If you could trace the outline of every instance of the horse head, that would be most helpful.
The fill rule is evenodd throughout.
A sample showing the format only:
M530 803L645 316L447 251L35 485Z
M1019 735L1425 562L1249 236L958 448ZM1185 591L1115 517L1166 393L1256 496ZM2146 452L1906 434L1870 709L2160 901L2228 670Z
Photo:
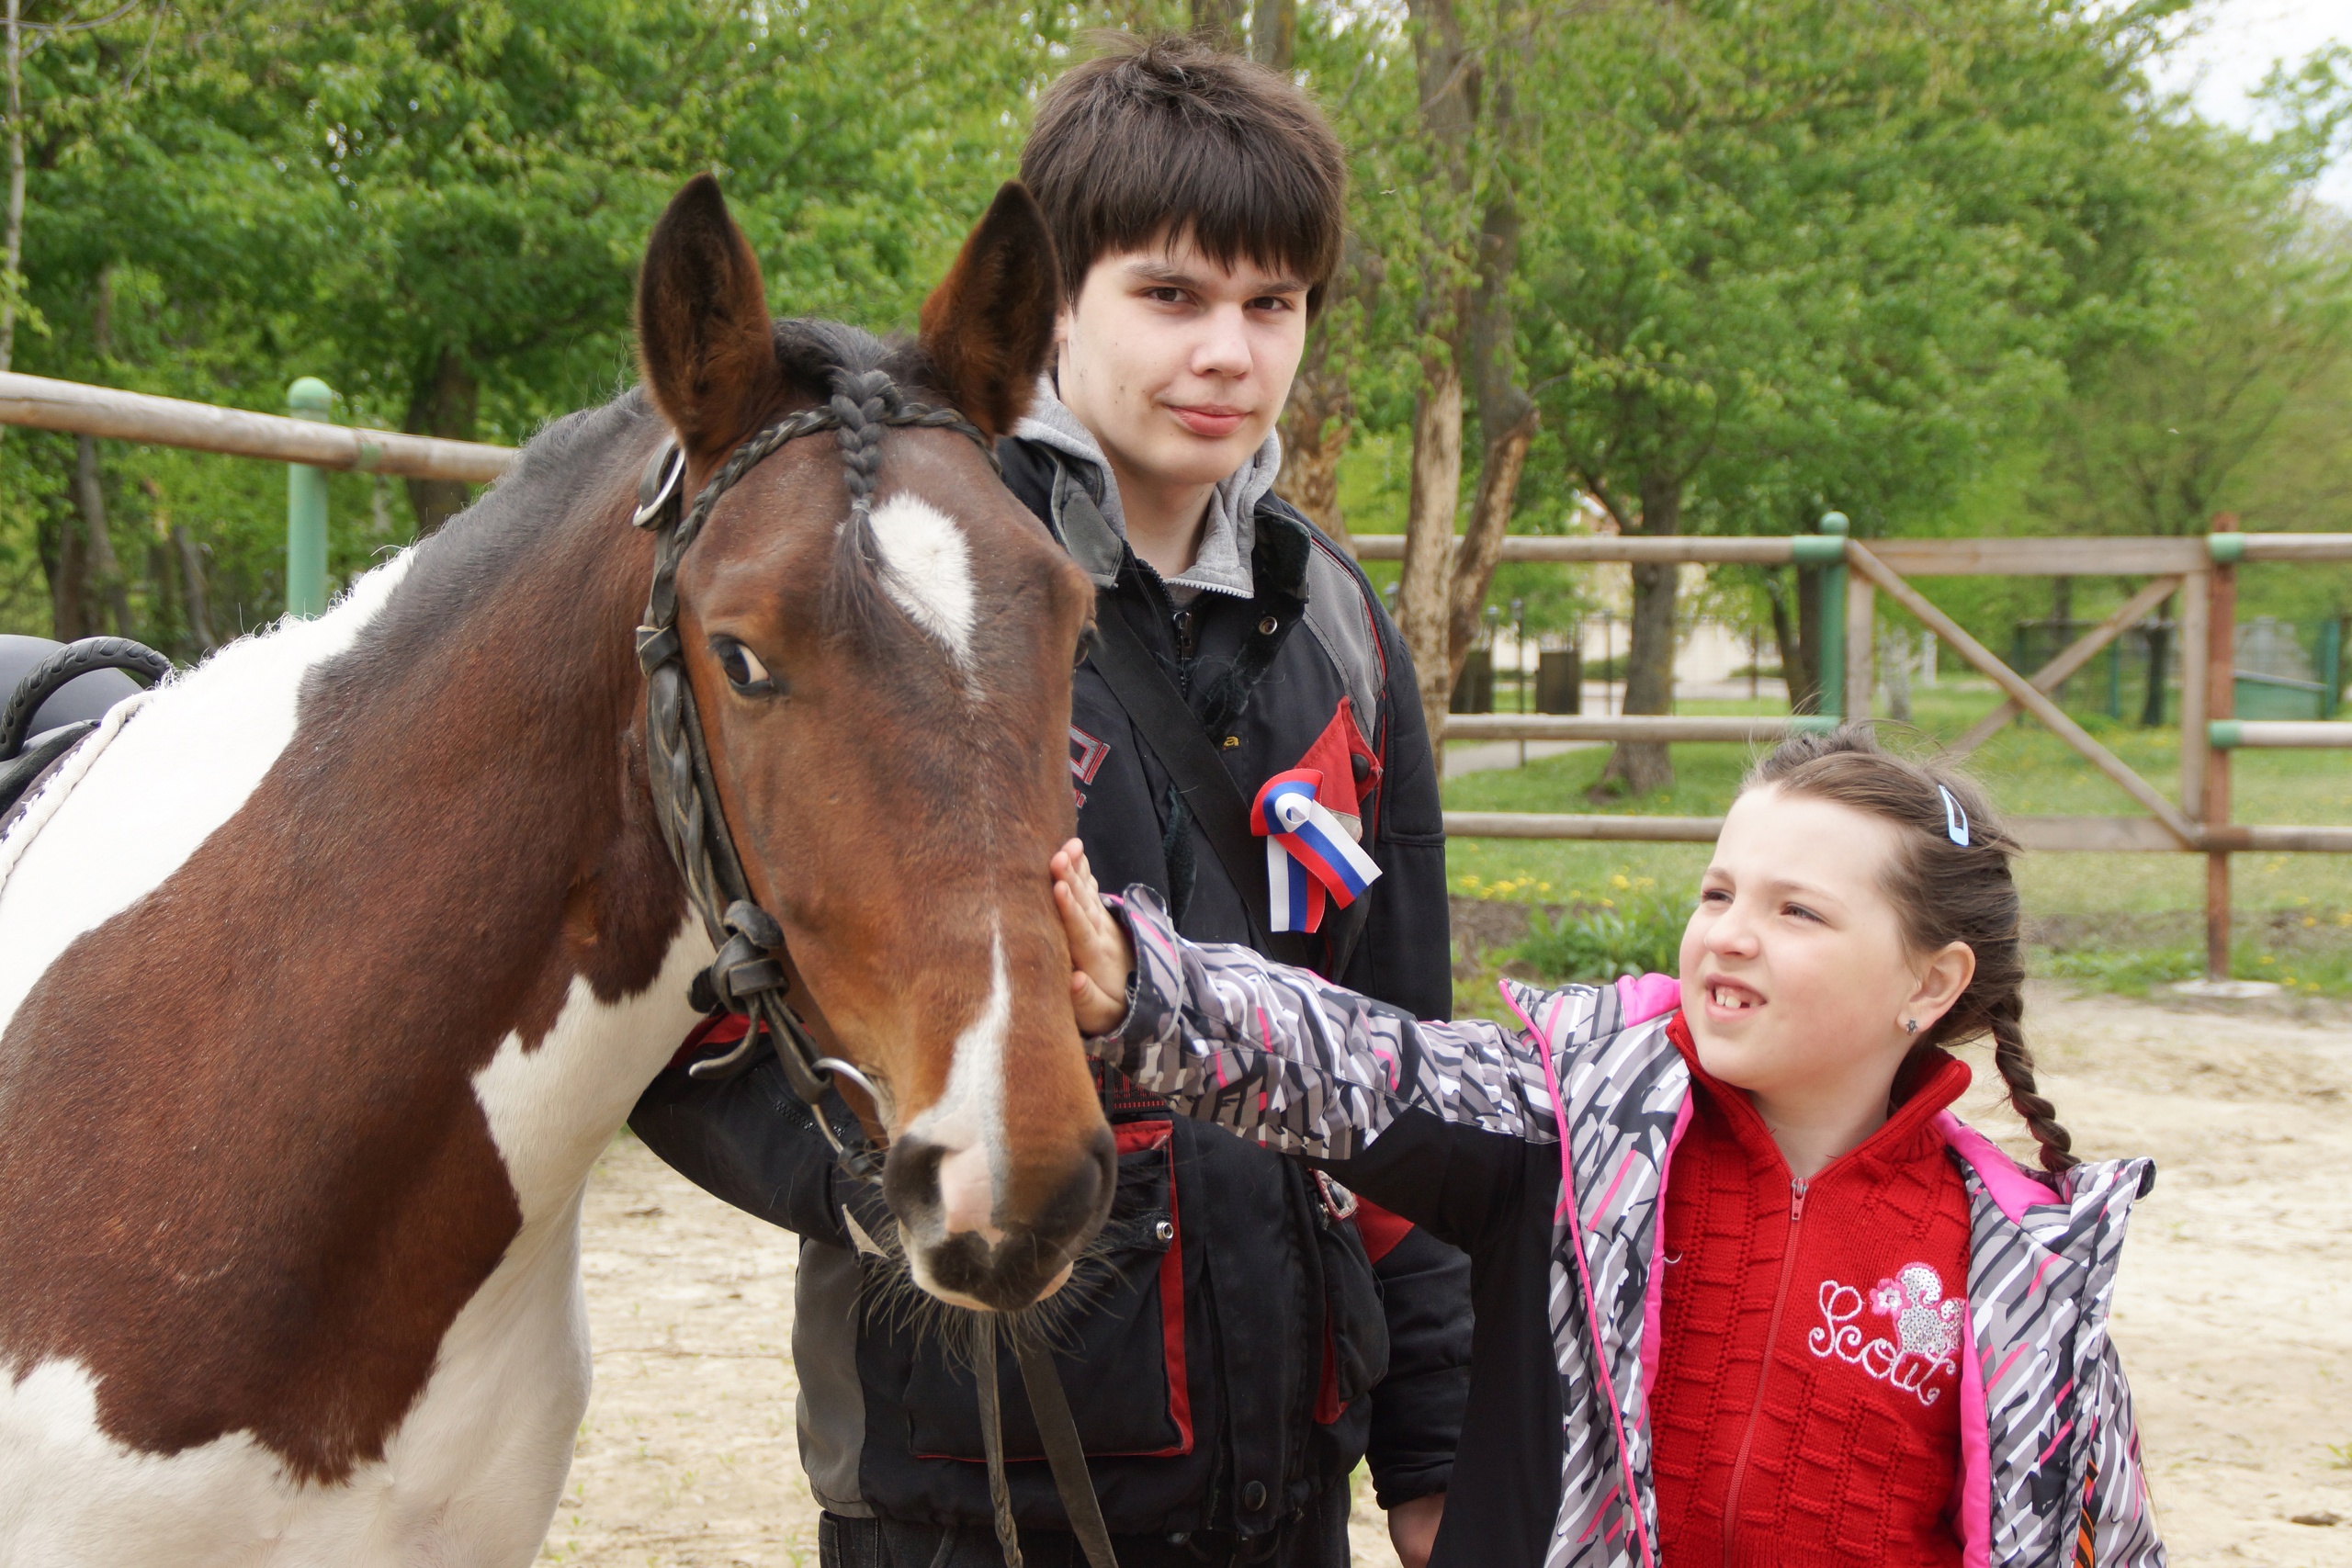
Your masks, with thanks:
M986 447L1016 422L1050 350L1057 297L1050 238L1034 200L1017 184L1005 186L925 307L915 341L893 347L841 328L770 321L758 264L707 175L683 189L654 230L639 285L638 321L644 383L683 454L680 497L722 483L676 573L676 632L720 804L752 898L778 921L797 978L791 998L830 1054L855 1065L875 1092L839 1076L844 1096L889 1150L882 1181L915 1282L959 1306L1015 1311L1057 1288L1107 1213L1115 1172L1114 1147L1070 1015L1068 950L1051 900L1046 859L1074 829L1067 746L1072 665L1093 604L1090 581L995 477ZM831 409L834 427L786 442L745 469L745 442L810 409ZM888 422L910 403L958 412L973 431Z

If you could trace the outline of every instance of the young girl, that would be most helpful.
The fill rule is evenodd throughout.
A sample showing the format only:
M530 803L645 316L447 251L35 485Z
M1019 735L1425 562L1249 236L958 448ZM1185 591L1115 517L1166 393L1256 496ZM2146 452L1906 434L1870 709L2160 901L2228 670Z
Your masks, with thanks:
M2154 1179L2146 1159L2081 1165L2035 1083L2019 1027L2022 975L2011 840L1965 781L1883 753L1860 731L1790 740L1755 769L1728 816L1680 949L1680 976L1551 991L1504 982L1521 1032L1484 1022L1425 1023L1239 948L1185 942L1147 888L1104 905L1074 843L1054 859L1081 1027L1138 1085L1248 1137L1325 1162L1346 1185L1472 1253L1476 1321L1472 1396L1432 1568L1593 1564L2162 1564L2124 1380L2105 1328L2127 1212ZM1987 1035L2010 1099L2041 1145L2041 1173L2027 1173L1949 1111L1971 1074L1945 1047Z

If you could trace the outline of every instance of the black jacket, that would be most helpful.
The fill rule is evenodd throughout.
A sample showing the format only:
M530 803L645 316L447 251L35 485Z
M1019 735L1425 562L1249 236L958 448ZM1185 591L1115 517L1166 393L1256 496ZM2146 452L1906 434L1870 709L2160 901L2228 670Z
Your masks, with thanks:
M1124 610L1181 686L1246 798L1272 774L1292 768L1348 703L1378 761L1378 777L1363 804L1363 842L1385 874L1367 896L1307 941L1309 964L1345 986L1428 1018L1450 1016L1452 997L1442 804L1412 666L1396 630L1354 562L1276 497L1268 496L1256 510L1252 599L1204 591L1180 609L1152 569L1138 560L1103 520L1080 470L1040 445L1007 440L999 448L1008 487L1050 525L1101 590L1098 617ZM1080 835L1102 886L1149 886L1161 894L1186 938L1261 945L1221 860L1187 832L1165 768L1090 659L1074 681L1071 746Z
M1113 1093L1119 1188L1096 1259L1056 1300L1071 1302L1057 1351L1108 1526L1116 1534L1273 1531L1369 1454L1384 1506L1447 1488L1467 1384L1470 1320L1467 1259L1416 1230L1371 1262L1360 1232L1296 1164L1169 1113L1158 1100ZM1350 984L1429 1017L1451 1010L1441 809L1413 673L1395 630L1355 566L1277 500L1256 512L1252 599L1204 592L1180 613L1158 578L1107 527L1080 479L1046 449L1011 440L1001 446L1008 485L1058 535L1103 591L1098 615L1131 609L1213 737L1245 795L1295 762L1342 710L1367 716L1363 841L1385 875L1310 943L1310 954ZM771 1056L737 1080L711 1085L667 1072L648 1089L630 1123L656 1153L707 1191L804 1235L795 1332L803 1461L819 1501L833 1512L985 1527L989 1515L972 1379L940 1343L932 1313L868 1243L889 1224L877 1190L845 1178ZM1075 681L1070 757L1080 834L1105 886L1146 882L1168 895L1188 936L1249 941L1245 905L1216 856L1197 843L1159 760L1090 662ZM1025 1527L1067 1528L1043 1463L1011 1465L1016 1515ZM1040 1452L1010 1356L1001 1368L1008 1454Z

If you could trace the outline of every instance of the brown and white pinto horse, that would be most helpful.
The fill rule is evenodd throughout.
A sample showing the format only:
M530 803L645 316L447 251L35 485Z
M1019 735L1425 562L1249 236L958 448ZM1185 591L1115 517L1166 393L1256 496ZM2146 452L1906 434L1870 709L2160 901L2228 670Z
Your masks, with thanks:
M707 178L682 191L653 234L639 293L644 391L555 423L470 513L358 581L328 615L243 641L121 710L0 829L0 1563L62 1564L525 1564L560 1495L590 1375L577 1266L580 1198L593 1161L693 1021L686 982L713 954L651 817L633 637L652 568L652 540L630 525L639 472L674 431L691 495L746 435L827 397L835 372L879 368L994 434L1014 420L1050 344L1055 274L1035 203L1008 186L926 309L919 342L892 349L843 328L769 321L757 265ZM846 490L833 436L793 441L729 491L680 571L681 630L728 817L759 901L780 919L821 1037L884 1087L902 1237L919 1277L967 1303L1017 1308L1050 1288L1108 1207L1111 1150L1067 1005L1068 958L1045 867L1072 827L1065 739L1072 655L1092 600L1088 582L956 431L892 429L873 501L871 556L836 550Z

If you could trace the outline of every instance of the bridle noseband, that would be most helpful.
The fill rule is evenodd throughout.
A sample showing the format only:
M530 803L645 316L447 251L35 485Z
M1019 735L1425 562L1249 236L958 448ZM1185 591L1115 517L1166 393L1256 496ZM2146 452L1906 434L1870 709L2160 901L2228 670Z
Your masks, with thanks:
M742 1040L727 1055L694 1063L687 1071L699 1080L731 1077L751 1066L763 1034L773 1043L786 1077L851 1176L878 1179L884 1153L867 1137L845 1143L822 1104L842 1077L860 1087L881 1115L885 1097L855 1066L824 1054L786 997L790 986L783 927L754 899L720 804L703 727L687 677L678 627L677 569L720 499L763 460L800 437L832 429L840 441L852 504L842 526L865 531L879 471L882 437L889 426L949 429L971 438L995 468L998 460L987 437L954 409L908 401L887 372L839 373L829 401L787 416L741 444L687 505L683 504L684 455L674 440L665 442L643 471L633 524L657 536L655 570L635 650L647 682L647 742L650 792L663 839L718 954L695 979L692 998L705 1011L722 1007L752 1020Z

